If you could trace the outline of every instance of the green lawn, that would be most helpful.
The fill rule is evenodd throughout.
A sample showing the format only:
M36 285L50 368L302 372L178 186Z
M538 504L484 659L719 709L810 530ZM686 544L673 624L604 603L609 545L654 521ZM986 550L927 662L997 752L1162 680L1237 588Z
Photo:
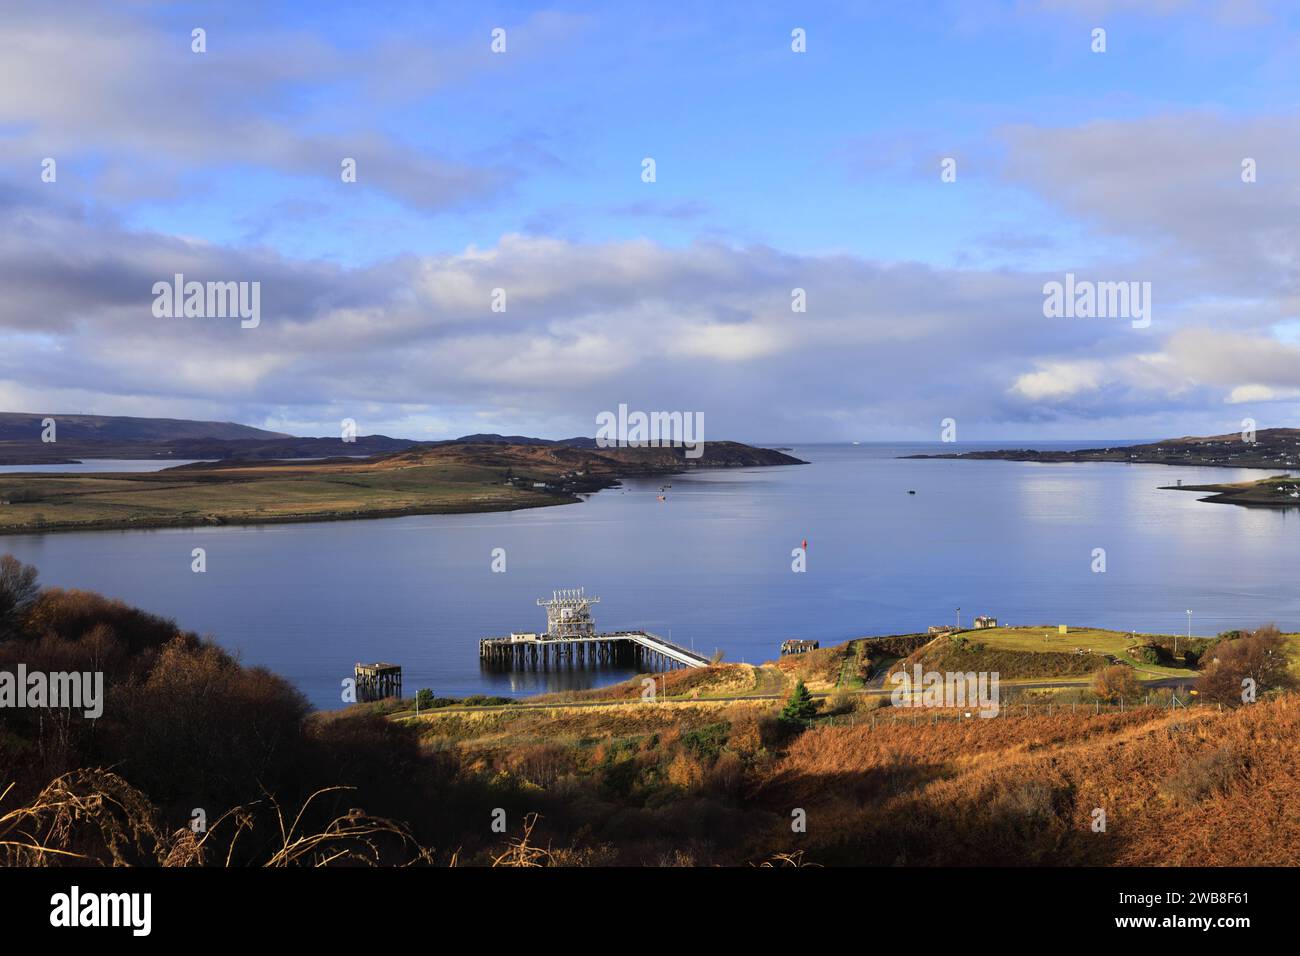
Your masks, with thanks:
M989 649L1041 653L1045 652L1072 653L1079 649L1100 655L1110 655L1138 670L1137 676L1145 681L1170 677L1194 676L1197 672L1193 670L1141 663L1131 656L1130 649L1163 638L1172 641L1172 636L1125 632L1093 628L1069 628L1065 635L1059 634L1055 625L1042 626L1003 627L963 632L961 636L973 642L985 644Z

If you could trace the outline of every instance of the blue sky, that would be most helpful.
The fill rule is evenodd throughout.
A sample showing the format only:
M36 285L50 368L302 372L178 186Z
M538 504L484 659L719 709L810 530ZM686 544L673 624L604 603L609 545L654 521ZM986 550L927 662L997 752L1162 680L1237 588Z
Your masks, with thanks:
M386 4L334 9L315 4L73 5L54 17L39 4L7 6L0 106L0 203L13 239L0 263L14 290L0 320L0 404L11 409L220 417L323 435L351 416L366 430L423 437L493 429L557 436L591 431L596 413L619 405L704 411L712 435L752 440L930 438L952 416L966 439L1128 437L1231 431L1248 414L1265 426L1293 424L1299 393L1294 215L1300 202L1295 97L1300 14L1283 3L1019 0L1004 3ZM148 285L186 267L195 279L261 281L269 314L256 331L199 319L162 325L149 312ZM1152 281L1157 321L1140 331L1119 320L1046 320L1041 285L1069 271L1105 280ZM479 308L496 286L512 293L504 317ZM789 314L789 289L808 289L808 315ZM58 158L58 182L39 182L39 161ZM1238 163L1258 158L1259 181L1241 184ZM342 157L358 159L358 182L339 181ZM940 182L941 158L957 159L957 182ZM192 28L207 30L207 53L190 52ZM489 50L495 27L506 29L506 54ZM791 52L793 28L806 30L807 53ZM642 158L655 158L657 181L641 182ZM1090 50L1093 28L1106 29L1106 52Z
M359 119L399 141L467 163L505 166L519 176L501 199L453 216L411 217L401 204L371 192L340 207L314 181L215 164L195 176L195 196L135 204L129 221L143 228L182 232L198 228L211 240L238 244L256 238L291 253L359 265L402 253L454 252L469 244L490 245L503 233L541 231L589 242L641 236L680 246L704 233L809 253L837 252L958 265L995 221L1087 245L1052 211L996 176L998 152L988 130L1010 124L1056 125L1096 117L1137 119L1171 109L1204 108L1249 115L1287 107L1295 86L1270 81L1295 52L1296 37L1264 22L1226 30L1220 21L1145 14L1030 13L1026 4L708 4L708 18L679 13L699 5L660 5L580 4L547 11L527 4L388 5L383 15L356 10L317 17L311 4L275 6L268 23L291 34L304 29L361 58L373 57L395 37L420 37L432 61L447 59L459 70L433 93L373 113L348 73L283 91L282 109L345 136ZM328 227L305 232L290 222L264 232L249 229L290 199L315 208ZM932 158L957 156L964 189L935 190ZM181 33L206 12L199 4L165 17ZM507 56L494 58L484 40L497 25L507 29ZM661 174L652 191L638 177L641 158L654 156ZM792 24L809 32L809 54L795 57L789 48ZM1090 29L1105 22L1109 48L1103 57L1090 52ZM241 31L264 27L261 4L229 27ZM215 36L208 57L219 61L226 38ZM367 223L364 244L348 226Z

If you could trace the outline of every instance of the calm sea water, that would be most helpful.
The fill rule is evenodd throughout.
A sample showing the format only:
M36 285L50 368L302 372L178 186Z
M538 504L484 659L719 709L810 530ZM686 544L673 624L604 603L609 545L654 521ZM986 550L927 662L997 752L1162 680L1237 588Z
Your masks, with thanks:
M602 598L595 615L601 629L644 627L705 652L721 648L727 660L757 662L775 657L781 640L795 636L830 643L856 636L908 632L978 614L996 615L1003 623L1088 625L1185 633L1189 608L1197 635L1270 621L1300 631L1300 513L1200 503L1194 493L1156 490L1158 485L1245 480L1261 472L1143 465L900 460L894 456L954 446L794 446L807 466L715 471L673 477L664 502L657 501L661 481L634 480L578 504L508 513L254 527L13 536L0 539L0 548L40 567L44 583L94 589L172 618L294 681L321 709L339 706L339 686L356 661L387 660L403 665L406 692L524 694L604 683L626 676L618 671L503 675L482 672L476 653L479 637L544 628L544 613L534 602L555 588L581 586ZM791 551L808 539L808 572L791 572ZM207 574L190 571L193 547L207 549ZM491 572L492 549L506 549L507 572ZM1107 572L1092 573L1093 548L1105 548Z

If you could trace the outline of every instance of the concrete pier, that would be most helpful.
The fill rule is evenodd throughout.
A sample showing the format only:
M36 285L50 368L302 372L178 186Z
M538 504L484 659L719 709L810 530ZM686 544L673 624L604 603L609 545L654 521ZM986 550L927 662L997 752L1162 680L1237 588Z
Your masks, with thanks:
M515 633L507 637L481 639L480 644L480 658L491 667L504 670L535 669L596 665L631 667L644 672L660 672L676 668L709 666L709 659L693 651L675 644L660 636L647 631L615 631L580 637L552 637L548 634Z

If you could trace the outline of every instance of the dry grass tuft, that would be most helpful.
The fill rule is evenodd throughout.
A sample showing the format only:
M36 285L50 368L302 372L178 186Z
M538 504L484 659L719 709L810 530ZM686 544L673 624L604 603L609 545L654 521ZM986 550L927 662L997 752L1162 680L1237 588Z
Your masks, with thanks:
M243 835L258 830L258 804L231 808L200 835L186 827L167 835L159 827L155 810L147 796L114 773L101 769L83 769L61 776L41 791L29 804L0 815L0 866L49 866L67 864L86 866L202 866L212 862L216 845L225 845L221 861L227 866L233 865L237 843ZM313 801L325 794L354 788L332 787L313 792L288 823L279 803L271 796L264 804L272 810L280 832L262 865L269 867L353 865L405 865L434 862L432 852L420 846L403 824L354 810L333 819L322 830L311 832L302 824Z
M14 866L53 866L62 864L120 866L162 861L166 855L159 852L168 843L157 825L155 811L149 799L116 774L99 768L65 774L52 781L28 805L6 812L0 819L0 864ZM11 786L0 795L0 800L10 792Z

